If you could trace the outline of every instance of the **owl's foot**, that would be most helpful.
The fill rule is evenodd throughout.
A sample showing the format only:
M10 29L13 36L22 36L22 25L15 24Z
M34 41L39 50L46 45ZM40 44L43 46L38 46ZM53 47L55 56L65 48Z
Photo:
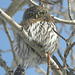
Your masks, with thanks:
M26 75L25 72L25 70L21 67L23 66L19 65L18 66L14 74L15 75Z

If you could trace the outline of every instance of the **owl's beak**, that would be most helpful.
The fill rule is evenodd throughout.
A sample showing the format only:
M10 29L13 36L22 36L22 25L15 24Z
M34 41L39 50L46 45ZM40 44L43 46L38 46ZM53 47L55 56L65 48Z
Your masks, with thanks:
M35 18L38 19L38 15L36 13Z

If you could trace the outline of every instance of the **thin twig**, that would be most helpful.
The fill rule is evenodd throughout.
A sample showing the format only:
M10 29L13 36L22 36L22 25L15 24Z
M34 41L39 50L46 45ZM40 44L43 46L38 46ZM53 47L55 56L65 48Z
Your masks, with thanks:
M45 71L43 69L36 65L35 67L37 72L40 74L47 75Z
M4 60L3 61L2 57L0 53L0 66L4 68L7 73L7 75L9 74L10 69L6 64Z
M0 30L4 30L4 28L0 28ZM13 28L8 28L10 30Z
M13 49L13 43L12 45L13 41L10 35L9 31L5 22L3 24L4 28L9 40L11 46L11 50L13 54L14 59L16 63L17 66L18 64L18 63Z
M75 71L75 69L69 68L71 67L66 67L58 68L55 67L51 69L61 70L65 70L68 69L72 71Z
M71 15L71 9L70 0L68 0L68 11L69 17L72 21L73 19Z
M63 62L63 58L59 50L57 52Z
M70 51L75 44L75 42L71 44L66 48L64 55L64 57L67 57Z
M66 63L67 61L67 57L71 49L75 44L75 42L73 43L70 45L69 44L64 53L63 67L67 67ZM63 72L63 75L66 75L67 74L65 69Z
M63 71L63 75L67 75L66 67L68 66L66 66L67 58L65 56L63 62L63 67L65 67L65 69Z
M50 75L50 54L48 50L48 60L47 64L48 62L47 74L48 75Z
M47 4L54 5L54 4L47 1L42 0L38 0L40 1Z
M53 55L52 57L54 61L58 64L59 68L62 68L63 67L60 62L58 58L57 57Z
M53 31L65 41L67 46L69 45L69 41L71 38L75 33L75 32L74 30L68 39L65 39L64 37L54 30L54 29L53 27Z
M71 65L74 66L75 66L74 63L74 59L75 61L74 56L75 58L74 53L73 47L71 50L71 60L72 58ZM74 36L73 36L70 41L70 43L72 43L74 39Z
M70 36L67 40L68 43L69 41L75 33L75 31L72 31L71 35Z
M2 59L1 53L0 56L0 66L3 67L7 74L8 75L25 75L25 73L24 69L21 68L23 67L18 66L18 67L15 72L11 71L11 69L7 66L6 62Z
M64 37L54 30L54 29L53 27L53 31L64 40L67 41Z
M0 53L12 52L11 50L1 50L0 48Z
M68 64L66 63L67 66L66 67L72 75L73 71L75 71L75 69L70 68ZM62 61L64 60L64 59L61 54L59 50L57 51ZM63 67L61 68L57 69L59 70L63 70L65 68Z

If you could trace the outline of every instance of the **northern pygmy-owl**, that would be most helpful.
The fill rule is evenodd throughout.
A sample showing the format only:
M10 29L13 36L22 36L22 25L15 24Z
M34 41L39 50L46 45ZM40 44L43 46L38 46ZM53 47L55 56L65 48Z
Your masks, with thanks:
M51 17L50 13L46 8L39 6L34 6L32 7L31 7L25 11L23 18L23 19L20 25L22 25L27 32L29 36L29 41L34 41L38 43L38 46L41 46L43 48L43 52L48 52L48 50L49 50L51 57L52 55L56 49L58 42L58 35L53 31L53 27L56 32L57 30L56 26L55 24ZM19 57L20 61L19 59L19 64L21 64L25 67L23 68L27 68L27 67L36 65L40 64L44 62L44 59L40 57L38 53L26 43L24 41L22 37L17 33L16 32L15 40L15 44L14 48L16 55Z

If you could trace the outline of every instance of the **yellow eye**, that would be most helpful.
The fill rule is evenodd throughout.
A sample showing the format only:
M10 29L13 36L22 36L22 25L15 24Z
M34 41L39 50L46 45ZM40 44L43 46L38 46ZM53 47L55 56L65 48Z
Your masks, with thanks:
M40 12L40 15L43 16L44 14L44 12Z
M33 13L28 14L31 16L33 16Z

